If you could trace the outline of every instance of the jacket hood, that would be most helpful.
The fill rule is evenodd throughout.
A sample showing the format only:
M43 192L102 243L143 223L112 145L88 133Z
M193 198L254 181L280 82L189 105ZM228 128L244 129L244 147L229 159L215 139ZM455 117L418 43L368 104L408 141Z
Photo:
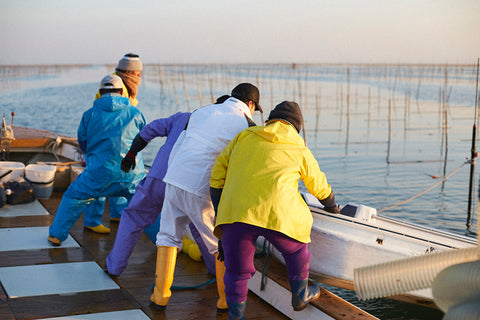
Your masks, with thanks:
M295 128L291 125L281 121L275 121L265 126L254 126L246 129L260 136L264 139L273 143L286 144L292 144L301 146L305 146L305 143L303 139L297 132Z
M101 109L105 111L112 112L120 110L127 108L131 105L130 101L128 97L123 97L119 95L105 94L98 99L94 101L94 106Z

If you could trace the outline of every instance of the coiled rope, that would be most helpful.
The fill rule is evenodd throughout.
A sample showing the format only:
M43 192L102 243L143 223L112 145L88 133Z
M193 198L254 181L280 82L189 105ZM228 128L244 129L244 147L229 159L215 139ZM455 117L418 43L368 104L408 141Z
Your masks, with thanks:
M473 160L468 160L462 164L456 169L454 171L432 186L408 199L396 204L386 208L377 211L378 213L389 210L404 204L412 200L429 191L440 184L441 183L445 181L454 174L458 171L465 165L471 162Z

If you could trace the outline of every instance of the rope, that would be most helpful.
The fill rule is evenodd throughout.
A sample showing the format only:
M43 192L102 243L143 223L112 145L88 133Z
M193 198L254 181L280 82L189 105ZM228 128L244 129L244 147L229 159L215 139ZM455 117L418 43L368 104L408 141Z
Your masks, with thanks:
M210 284L216 282L216 278L212 278L206 282L198 285L190 286L171 286L170 290L188 290L200 288L202 287ZM153 283L151 287L152 292L153 291L155 287L155 283Z
M205 283L193 286L171 286L171 290L187 290L200 288L202 287L210 284L216 282L216 278L212 278L206 282Z
M455 170L447 176L432 186L423 191L416 195L406 200L389 207L377 211L378 213L389 210L396 207L406 203L412 200L429 191L440 184L441 183L448 179L451 176L457 172L461 168L465 165L471 162L471 160L468 160L461 165Z
M57 150L61 144L62 142L62 138L57 136L58 137L52 138L52 137L48 139L52 139L47 143L46 148L46 149L50 148L51 149L51 153L53 154L57 161L58 163L60 160L60 159L57 154Z
M257 257L261 256L265 256L265 259L264 264L262 268L262 273L260 290L263 291L266 285L267 279L266 273L267 271L268 265L271 255L271 244L265 238L264 240L263 247L261 252L255 253L256 258Z

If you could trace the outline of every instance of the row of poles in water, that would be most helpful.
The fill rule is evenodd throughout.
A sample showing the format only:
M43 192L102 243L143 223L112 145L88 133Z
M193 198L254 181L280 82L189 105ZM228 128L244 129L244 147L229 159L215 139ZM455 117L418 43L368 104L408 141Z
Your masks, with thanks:
M363 99L363 103L368 105L367 114L368 128L376 106L378 113L388 103L388 129L386 162L391 164L390 153L393 127L392 123L393 113L399 103L403 105L403 119L405 130L408 126L407 120L410 113L413 95L417 106L417 112L421 112L419 100L422 100L421 87L435 83L439 86L439 126L442 130L442 152L445 160L444 171L446 170L446 162L448 150L448 104L452 89L451 84L471 84L476 78L475 109L470 160L470 177L467 215L467 227L470 227L472 211L473 186L476 151L476 136L478 117L478 60L477 66L467 65L371 65L296 64L260 65L251 64L223 65L174 65L144 64L144 81L159 83L161 95L179 105L186 104L189 110L214 102L218 93L226 93L241 79L257 84L262 92L263 104L269 100L271 108L280 101L275 101L275 97L282 96L298 101L303 110L313 109L315 116L314 130L318 133L321 113L335 105L335 109L340 112L339 127L345 126L345 144L347 152L350 136L350 121L353 108L358 108L359 101ZM0 66L0 73L3 85L16 78L54 75L60 73L64 70L92 66L70 65L50 65L46 66ZM325 95L325 87L335 85L335 96ZM359 97L359 86L367 86L368 92ZM404 91L404 99L397 99L397 90ZM105 65L107 70L113 70L115 65ZM352 95L351 89L352 83L357 85ZM382 97L386 90L389 98ZM376 96L371 90L377 88ZM438 85L442 80L444 85Z

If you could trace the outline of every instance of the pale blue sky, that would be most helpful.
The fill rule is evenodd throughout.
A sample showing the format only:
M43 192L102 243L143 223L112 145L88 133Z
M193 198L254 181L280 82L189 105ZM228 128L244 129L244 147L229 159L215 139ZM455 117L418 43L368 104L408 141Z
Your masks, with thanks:
M103 63L116 63L125 52L137 52L146 63L240 63L249 62L272 63L333 63L342 62L385 63L475 63L480 53L480 0L256 0L170 0L141 0L137 1L109 0L0 0L0 64Z

